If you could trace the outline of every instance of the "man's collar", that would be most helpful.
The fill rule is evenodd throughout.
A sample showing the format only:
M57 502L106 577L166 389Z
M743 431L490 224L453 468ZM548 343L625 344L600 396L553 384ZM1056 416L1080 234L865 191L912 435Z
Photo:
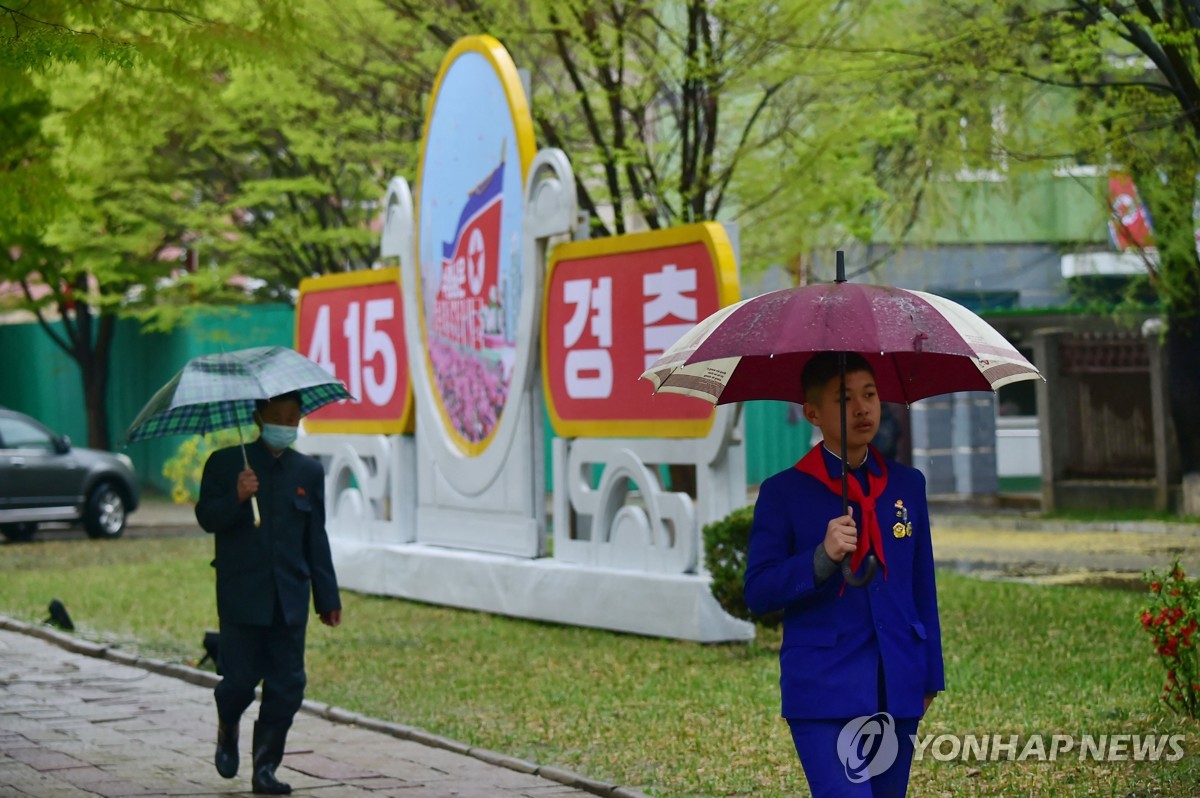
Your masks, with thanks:
M842 469L842 461L839 455L832 453L823 441L820 445L827 471L831 477L840 477ZM870 473L876 476L882 475L879 463L871 454L870 446L864 462ZM857 471L863 464L851 467L851 471Z
M289 451L290 447L288 447L276 454L267 444L261 436L256 440L261 445L261 449L263 453L271 457L272 459L279 460Z

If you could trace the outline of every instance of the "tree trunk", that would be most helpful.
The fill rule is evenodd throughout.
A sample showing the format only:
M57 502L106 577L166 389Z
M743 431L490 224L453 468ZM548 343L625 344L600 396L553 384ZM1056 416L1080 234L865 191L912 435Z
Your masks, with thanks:
M89 353L81 352L82 357L77 358L81 373L88 426L88 448L111 450L111 439L109 433L109 419L107 403L107 386L109 377L111 345L115 329L115 317L104 313L98 320L95 342Z
M1200 370L1195 367L1200 361L1200 315L1193 310L1183 315L1169 314L1165 344L1166 354L1168 402L1174 423L1183 481L1184 494L1181 509L1185 515L1200 515L1200 415L1195 407L1200 399Z

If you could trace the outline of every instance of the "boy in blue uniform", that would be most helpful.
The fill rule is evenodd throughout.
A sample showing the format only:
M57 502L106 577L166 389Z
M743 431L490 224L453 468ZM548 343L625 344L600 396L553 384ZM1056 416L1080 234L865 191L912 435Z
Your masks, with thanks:
M745 579L745 601L755 614L784 610L784 636L780 654L782 714L787 721L814 798L830 797L905 796L917 723L945 683L924 475L914 469L885 459L869 444L878 429L881 407L870 364L858 354L846 354L846 458L850 468L850 512L843 515L841 493L840 371L836 352L813 356L802 373L805 419L820 428L825 438L795 466L764 481L756 504ZM846 586L838 568L848 555L855 570L869 550L879 558L879 573L864 587Z
M245 447L231 447L214 452L206 462L195 512L200 526L215 536L215 560L220 638L219 661L222 680L214 690L218 713L218 736L214 763L221 776L231 779L238 771L238 729L241 715L254 700L256 684L263 683L263 697L253 735L252 789L255 794L288 794L292 788L275 777L293 717L301 705L306 682L304 655L309 596L322 623L332 627L341 623L340 598L325 525L324 472L319 462L292 449L301 415L299 394L291 393L260 402L254 417L262 432L259 440ZM250 498L257 495L262 524L255 524Z

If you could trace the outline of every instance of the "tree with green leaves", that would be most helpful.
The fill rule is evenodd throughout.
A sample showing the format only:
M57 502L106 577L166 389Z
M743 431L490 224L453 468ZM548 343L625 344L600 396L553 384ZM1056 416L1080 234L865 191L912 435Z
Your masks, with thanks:
M177 132L190 138L190 145L169 155L176 171L189 183L205 220L194 228L200 256L262 282L256 297L288 301L302 279L321 274L368 267L377 259L379 204L390 176L413 166L423 124L422 99L432 81L434 64L414 62L414 26L371 1L351 2L318 1L307 4L303 27L296 30L285 55L230 69L206 119Z
M948 140L967 162L1000 170L1014 181L1024 171L1083 165L1122 171L1132 176L1153 224L1153 247L1139 251L1164 312L1169 399L1186 486L1190 485L1192 513L1200 511L1200 420L1192 410L1200 394L1200 260L1197 248L1197 193L1200 164L1200 4L1193 0L988 0L984 2L935 2L913 6L912 13L923 21L923 28L906 38L882 37L864 51L946 91L946 110L960 117L959 133Z
M930 172L920 148L934 138L923 127L939 120L914 114L888 99L880 86L890 79L886 68L852 52L872 26L884 28L907 19L896 9L864 0L766 3L756 0L636 0L599 3L559 0L516 7L501 0L456 0L433 7L415 0L381 0L399 15L419 20L443 49L463 35L484 32L497 36L530 76L532 112L540 144L567 151L578 176L578 199L596 237L712 219L740 222L744 266L752 270L774 263L788 263L819 245L830 248L847 241L871 240L882 225L910 225ZM896 85L912 93L920 89L897 80Z
M91 4L53 3L22 14L13 31L24 40L34 31L52 31L59 50L40 60L20 58L0 119L14 119L0 134L0 153L24 170L12 177L0 233L10 257L0 261L0 278L20 282L41 325L80 367L88 415L90 446L109 447L105 395L116 318L135 316L147 330L167 331L211 304L285 299L307 276L371 264L377 245L370 224L388 176L408 157L419 132L419 96L426 85L406 61L393 67L378 58L379 39L404 40L409 31L376 3L316 0L299 9L288 3L208 0L156 11L118 2L103 17ZM104 46L72 48L73 37Z

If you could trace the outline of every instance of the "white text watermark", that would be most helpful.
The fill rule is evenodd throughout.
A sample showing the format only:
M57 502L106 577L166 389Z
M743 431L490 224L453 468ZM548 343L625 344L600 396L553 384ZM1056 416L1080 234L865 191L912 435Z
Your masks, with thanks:
M978 762L1051 762L1072 759L1080 762L1177 761L1184 757L1185 735L1181 734L1027 734L942 734L909 735L914 760ZM837 752L848 781L858 783L885 772L897 760L901 739L897 733L895 720L889 713L881 712L873 715L856 718L844 725L837 741Z
M1082 762L1153 761L1179 761L1184 755L1183 743L1186 737L1181 734L1167 735L1149 734L1051 735L1035 734L1024 736L1013 734L939 734L935 735L913 735L914 760L919 761L927 757L937 761L983 762L988 761L1054 761L1072 759Z

